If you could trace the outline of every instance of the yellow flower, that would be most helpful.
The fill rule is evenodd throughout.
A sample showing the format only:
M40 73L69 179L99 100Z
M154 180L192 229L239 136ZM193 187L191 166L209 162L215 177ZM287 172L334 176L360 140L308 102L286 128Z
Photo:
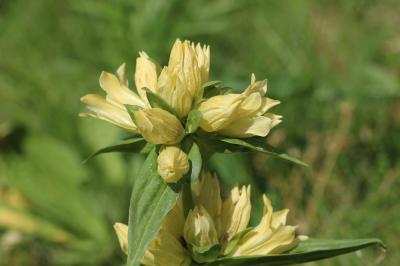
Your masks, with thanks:
M137 132L137 127L133 122L124 106L126 104L144 107L144 103L140 97L129 89L125 71L125 64L122 64L117 71L118 78L113 74L106 72L102 72L99 80L101 88L107 93L106 98L93 94L89 94L82 97L81 101L87 105L88 109L94 112L89 114L87 113L80 114L81 117L92 117L101 119L133 132Z
M80 99L93 113L88 113L80 114L81 117L92 117L101 119L128 130L135 133L137 132L137 126L131 119L124 105L133 105L145 108L150 108L145 89L147 88L157 94L175 109L180 118L185 117L191 109L194 96L196 95L202 84L208 80L210 57L210 50L208 46L201 47L200 44L195 45L187 41L182 42L178 39L172 48L169 63L162 71L160 75L158 73L158 65L152 61L148 55L144 52L140 52L136 61L135 82L138 94L129 89L129 86L125 71L125 64L122 64L117 71L117 76L103 71L100 77L100 87L108 94L104 97L92 94L86 95ZM163 144L171 144L176 143L175 140L166 142L162 136Z
M270 202L266 195L263 195L264 206L264 215L259 224L259 225L244 235L235 249L231 254L231 256L249 256L281 254L297 246L299 242L308 238L305 236L296 236L296 226L286 226L286 218L288 213L287 209L282 210L274 213Z
M223 233L221 241L227 241L229 240L238 233L242 231L247 227L250 220L251 209L250 194L250 186L244 186L240 189L236 185L231 191L227 199L223 203L222 207L221 222L221 229Z
M218 244L218 237L216 229L213 221L211 217L203 206L198 205L193 208L195 209L190 210L185 223L184 228L184 238L187 243L197 246L206 246Z
M158 174L168 183L175 183L179 181L185 174L187 174L190 168L189 161L187 155L179 148L175 146L164 146L160 151L157 159L158 169Z
M178 38L171 51L170 57L168 65L164 67L159 76L157 72L157 66L148 56L145 52L141 52L136 62L135 83L140 96L146 101L145 87L157 94L167 102L172 107L173 107L181 118L186 116L191 109L194 96L196 96L198 91L201 87L208 79L210 59L210 51L209 46L205 46L201 47L200 44L195 45L187 41L181 42Z
M151 242L142 259L141 263L146 266L190 266L191 259L185 249L177 239L165 229L160 229L160 230L156 238ZM120 223L116 223L114 227L118 237L120 245L125 254L129 253L128 252L128 226Z
M150 108L137 111L134 114L138 130L147 141L154 144L170 144L168 145L179 143L183 138L185 133L181 123L175 116L168 112L162 109L158 108Z
M281 122L281 116L276 115L271 113L267 113L268 110L279 103L279 101L264 97L267 90L267 85L266 80L260 81L256 81L252 74L251 83L245 91L241 94L234 94L220 95L212 97L200 104L199 109L203 115L203 119L200 126L204 130L208 132L218 132L223 135L237 137L266 136L272 128Z
M208 46L201 47L199 43L196 46L188 41L181 42L178 38L175 43L171 51L169 62L168 66L164 67L159 77L157 85L157 93L176 110L180 117L185 117L191 109L193 99L197 94L202 85L208 80L210 50Z

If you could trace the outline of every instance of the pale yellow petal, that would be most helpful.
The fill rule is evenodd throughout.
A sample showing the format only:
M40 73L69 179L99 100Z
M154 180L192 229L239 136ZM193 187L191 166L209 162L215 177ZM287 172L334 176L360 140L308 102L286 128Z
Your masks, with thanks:
M250 186L244 186L240 189L237 187L235 187L231 190L230 194L227 199L223 202L221 216L221 230L223 233L221 237L223 242L228 240L238 233L242 231L247 227L250 220L251 207L250 194Z
M154 92L156 91L157 81L157 67L155 63L151 61L151 60L145 52L141 52L139 57L137 58L136 62L135 81L136 87L140 96L143 100L147 101L146 93L143 88L147 88Z
M185 82L185 78L179 68L172 69L169 67L164 67L160 74L157 86L157 94L162 98L178 113L179 117L183 118L188 114L192 107L193 97L187 88L187 84Z
M225 127L221 130L219 132L223 135L242 138L254 136L260 136L264 137L269 133L272 128L278 124L276 119L272 119L268 117L264 116L250 116L252 117L247 117L237 120Z
M139 106L144 107L144 102L140 99L138 95L125 86L120 83L116 76L110 73L103 71L100 76L99 82L101 87L107 94L107 100L111 102L116 105L122 109L124 109L123 105L127 104L131 105L135 105ZM119 69L120 73L123 70ZM122 73L119 74L122 75Z
M127 79L126 70L126 64L124 63L122 64L121 64L117 70L117 74L121 85L127 87L128 89L129 85L128 78Z
M251 79L251 84L245 89L244 93L245 95L249 95L256 92L257 93L258 93L262 96L264 96L266 94L267 90L267 80L257 81L253 73Z
M284 209L276 212L273 212L271 220L271 227L275 229L286 224L287 216L289 212L289 210L288 209Z
M128 226L124 224L120 223L115 223L114 225L114 229L117 235L120 246L122 250L125 254L128 254Z
M113 104L108 102L102 97L98 95L93 94L89 94L82 97L81 101L86 104L88 109L94 112L96 114L88 114L85 116L91 117L95 117L109 122L133 132L136 132L137 129L135 124L134 124L127 111Z

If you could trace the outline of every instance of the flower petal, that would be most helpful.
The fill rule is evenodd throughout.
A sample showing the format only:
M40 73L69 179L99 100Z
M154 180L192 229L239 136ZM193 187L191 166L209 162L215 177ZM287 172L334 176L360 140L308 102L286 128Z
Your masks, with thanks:
M89 94L82 97L81 101L86 104L88 109L94 112L96 114L87 114L82 116L91 117L95 117L109 122L133 132L136 132L136 126L131 119L127 111L107 101L102 97L98 95L93 94Z
M149 57L145 52L140 52L136 62L135 81L136 87L141 98L147 101L146 92L142 88L147 88L154 92L156 91L157 81L157 66Z
M144 107L144 102L140 99L138 95L126 87L122 85L116 76L110 73L103 71L100 76L99 82L101 87L107 94L107 100L117 105L122 109L124 104L135 105L139 106ZM119 69L120 72L119 75L122 75L121 70L122 65Z

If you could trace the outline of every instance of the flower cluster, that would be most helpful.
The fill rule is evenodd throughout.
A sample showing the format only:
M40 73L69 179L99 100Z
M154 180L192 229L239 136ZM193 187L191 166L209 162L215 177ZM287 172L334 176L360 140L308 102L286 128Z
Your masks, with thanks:
M221 200L219 182L217 177L209 173L205 173L200 181L192 185L192 191L194 206L189 212L185 220L181 199L177 204L168 214L155 240L151 243L142 260L142 265L153 266L163 265L178 266L190 265L190 255L196 252L196 248L206 248L217 247L219 255L226 257L251 256L280 254L293 248L301 241L306 240L307 236L295 236L296 226L286 226L287 209L274 212L270 202L266 195L263 195L264 213L262 218L258 225L252 228L248 228L251 210L250 195L250 186L234 187L225 200ZM123 250L127 253L127 226L118 222L114 227Z
M281 117L267 111L280 102L266 97L267 85L266 80L259 81L252 75L250 85L240 94L231 93L206 97L204 91L204 87L208 82L210 66L210 47L178 40L173 45L168 64L161 69L145 52L140 52L139 56L136 61L136 68L134 76L136 91L130 89L124 63L119 67L116 76L107 72L102 72L100 79L100 86L106 93L106 98L93 94L86 95L80 99L93 112L81 114L82 117L95 117L109 122L134 133L139 134L149 143L163 146L158 163L159 174L167 182L178 182L189 170L187 155L180 149L180 144L187 134L187 122L189 113L193 110L199 111L201 115L199 126L203 132L214 132L221 135L244 138L255 136L266 136L272 128L281 122ZM158 104L151 100L156 97Z

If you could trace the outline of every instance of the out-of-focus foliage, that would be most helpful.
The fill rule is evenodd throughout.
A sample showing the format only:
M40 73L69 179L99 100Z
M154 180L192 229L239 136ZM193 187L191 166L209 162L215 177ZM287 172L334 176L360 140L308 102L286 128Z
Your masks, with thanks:
M137 52L143 49L161 61L166 61L170 47L177 36L210 44L212 57L211 78L223 80L236 89L242 90L250 80L250 73L269 80L269 95L282 101L276 112L284 115L284 121L268 138L270 143L280 147L310 164L310 169L304 169L261 155L218 156L213 159L212 167L219 172L226 184L251 183L255 191L253 198L266 191L276 205L291 208L291 218L301 225L300 232L320 238L346 238L379 237L390 247L383 265L396 265L400 257L395 251L399 245L400 219L399 193L400 189L400 30L400 3L394 0L370 1L353 0L339 1L233 1L225 0L203 1L135 1L131 0L99 1L2 0L0 4L0 265L122 265L124 261L112 229L112 224L117 221L126 222L131 181L143 161L141 156L114 154L101 155L82 166L81 161L93 151L124 137L122 132L102 122L79 119L77 115L81 108L79 97L87 92L100 92L97 80L101 70L114 71L124 60L132 73ZM317 265L374 265L382 259L381 253L368 251L312 264Z

